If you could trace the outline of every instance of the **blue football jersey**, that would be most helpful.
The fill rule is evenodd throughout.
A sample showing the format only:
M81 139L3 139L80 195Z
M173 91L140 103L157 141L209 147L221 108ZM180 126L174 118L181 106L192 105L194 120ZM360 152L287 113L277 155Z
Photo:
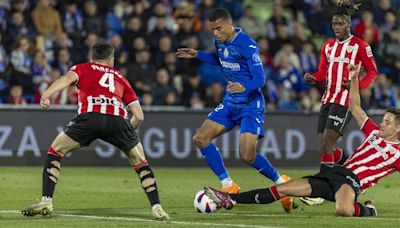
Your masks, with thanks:
M265 83L265 77L259 53L259 49L257 44L250 36L243 32L240 28L236 28L237 35L232 39L223 43L222 43L215 39L215 46L216 48L215 53L225 74L225 80L233 82L238 82L247 88L244 93L240 93L232 94L227 90L225 94L224 101L239 104L248 103L255 99L264 99L261 90Z

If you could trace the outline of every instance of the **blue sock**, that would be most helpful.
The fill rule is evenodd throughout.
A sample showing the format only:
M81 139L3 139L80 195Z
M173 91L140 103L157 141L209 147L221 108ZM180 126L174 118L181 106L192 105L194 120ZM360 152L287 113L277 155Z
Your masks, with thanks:
M218 176L219 180L222 180L228 177L230 177L229 176L224 166L224 164L220 153L217 147L212 143L211 143L205 147L200 149L201 152L204 158L208 165L217 176Z
M271 164L268 159L259 153L256 154L256 158L255 160L251 166L258 170L261 174L275 182L275 181L279 179L280 176L276 170Z

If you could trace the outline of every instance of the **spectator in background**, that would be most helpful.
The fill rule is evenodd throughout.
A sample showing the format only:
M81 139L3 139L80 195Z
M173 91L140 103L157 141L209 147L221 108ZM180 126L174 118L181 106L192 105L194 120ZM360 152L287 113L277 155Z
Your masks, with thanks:
M130 55L129 58L131 62L137 62L136 56L137 58L136 52L149 49L148 44L146 41L145 37L141 36L137 36L139 37L134 38L131 44L128 46L129 54Z
M314 50L315 48L314 46L310 41L303 43L302 48L299 55L300 59L300 63L302 71L303 72L316 72L318 68L318 60Z
M57 56L57 63L55 68L59 70L61 73L61 75L65 75L73 64L69 50L70 49L65 48L63 48L59 50Z
M36 51L33 57L32 72L33 82L35 85L35 90L40 83L45 80L48 80L50 75L51 67L49 66L44 54L42 51Z
M174 19L170 13L169 14L170 10L165 3L160 1L161 2L157 2L154 6L154 9L153 16L151 16L147 22L147 28L149 33L151 33L156 29L157 25L160 22L157 22L159 18L163 18L165 22L165 28L168 30L172 31L174 28L175 23Z
M383 24L385 19L384 19L387 12L391 10L394 10L392 4L391 0L378 0L378 4L375 8L374 6L374 11L373 13L375 20L374 20L378 25L379 26Z
M93 33L100 37L105 37L107 32L107 28L105 19L99 14L97 5L96 1L92 0L89 0L85 2L84 7L84 16L85 14L84 21L84 29L86 33Z
M182 95L181 104L187 107L190 107L194 109L201 109L205 106L206 94L206 88L201 82L199 74L196 72L192 72L193 73L189 74L189 77L184 80L183 85L183 90Z
M243 13L242 0L218 0L216 6L216 7L223 8L227 10L228 10L231 15L233 20L236 21L240 19L242 17Z
M247 5L245 8L244 12L244 16L239 19L238 24L244 31L252 37L252 38L257 39L263 36L265 36L266 32L266 27L265 27L260 19L254 15L253 11L253 7L251 5Z
M214 47L214 37L211 30L210 29L209 22L210 21L207 20L203 21L203 25L199 32L197 34L199 38L201 49L208 51L212 51L212 50Z
M147 32L144 28L139 17L133 16L135 17L131 17L128 21L128 24L126 25L126 29L125 33L123 37L125 46L127 47L131 46L132 43L134 39L135 39L138 37L145 37L147 36Z
M398 83L400 82L397 77L400 72L400 40L399 35L400 37L400 30L393 28L383 39L380 43L378 50L378 54L382 57L380 63L381 71L387 74L392 81Z
M222 101L224 96L225 90L224 86L218 81L215 81L211 83L211 84L207 89L207 93L206 106L211 108L213 107L217 107Z
M397 107L396 92L395 88L385 74L381 73L380 73L377 79L375 84L373 85L372 90L373 97L376 102L377 106L377 108L382 109L387 109L391 107Z
M177 71L176 64L177 60L174 52L170 52L165 55L164 60L162 66L163 68L167 69L167 70L169 74L170 75L175 78L176 75L177 77Z
M174 36L171 30L169 30L166 23L166 19L163 17L156 17L156 24L154 30L150 33L149 40L150 48L151 46L152 50L157 50L159 41L162 36L167 36L174 37Z
M62 76L60 71L58 69L54 68L49 73L49 75L45 78L46 79L41 81L36 90L35 96L34 99L34 103L40 103L40 99L42 95L43 92L54 82L59 78ZM68 98L68 88L65 89L57 93L53 96L50 98L52 104L67 104Z
M282 63L282 58L288 58L286 59L290 62L288 63L295 68L300 72L301 72L300 60L298 55L294 52L294 47L292 43L290 42L286 42L284 43L283 43L281 48L276 54L274 58L274 62L278 64L278 62L281 62L282 65ZM284 64L286 68L286 64Z
M173 90L171 90L167 92L164 97L164 105L169 106L174 106L179 104L177 93Z
M390 11L386 12L385 17L384 23L380 26L380 29L383 37L387 35L391 31L396 28L399 27L398 22L397 24L397 19L396 12L392 10L388 10Z
M308 28L315 34L321 35L324 34L327 22L325 19L325 12L320 0L304 0L303 3L303 9L302 11Z
M267 35L270 40L274 40L275 39L279 36L278 31L279 28L277 27L280 25L285 25L289 32L289 21L283 14L283 10L282 6L280 2L276 1L273 6L273 12L271 18L269 18L266 25L267 29Z
M152 90L152 84L155 79L156 71L154 65L150 61L151 55L149 51L145 49L136 52L136 63L128 65L127 72L127 79L134 90L139 97L144 93L150 93Z
M11 85L10 91L8 103L17 105L18 106L26 106L27 104L27 103L26 99L22 96L23 94L23 90L22 86L18 85L13 85L12 87Z
M366 42L370 45L373 51L376 49L376 45L378 44L379 40L380 31L378 26L374 23L374 16L371 10L364 10L362 13L362 17L360 21L355 25L354 31L354 35L360 38Z
M27 24L32 25L32 21L30 7L31 7L30 0L11 0L13 1L8 1L11 5L9 12L19 12L23 14L24 16L24 20L25 20ZM9 15L8 18L10 17Z
M153 104L153 95L152 97L151 93L145 92L147 93L143 93L141 97L141 104L143 104L145 106L149 106Z
M373 96L371 88L367 88L363 90L360 90L361 106L364 110L364 108L369 109L376 109L377 107L376 101L374 99L373 101Z
M15 39L21 36L26 36L33 40L34 39L36 34L34 30L25 20L23 13L18 11L14 11L11 15L11 20L9 21L7 30L5 31L3 35L4 40L3 40L6 45L8 46L13 45L11 44L15 42Z
M92 47L98 42L99 38L97 34L95 33L87 33L82 47L78 47L80 48L80 53L79 51L80 57L78 61L77 59L78 64L80 62L85 62L90 60L91 50Z
M303 24L299 22L295 22L293 26L293 36L291 37L292 43L294 47L294 51L297 53L299 53L301 51L302 47L305 42L311 41L310 37L307 35Z
M157 51L155 52L154 53L153 58L153 62L157 68L161 67L161 65L162 65L166 55L174 50L171 37L167 35L165 35L160 38L158 46L159 47Z
M55 38L55 35L62 32L62 27L60 15L58 11L54 9L51 5L50 0L39 0L31 15L32 16L32 20L38 34L47 37L51 38Z
M8 75L7 71L8 69L9 59L5 49L1 41L2 40L2 36L0 32L0 97L1 97L5 96L7 91L6 91L8 87L7 88L8 80ZM1 100L0 98L0 103L1 101L5 102L5 100Z
M215 6L215 0L205 0L201 1L198 2L200 2L196 8L197 8L197 15L200 17L198 18L204 22L206 22L210 15L213 10L214 10ZM203 27L205 26L204 24Z
M317 88L313 86L308 90L308 91L301 96L301 103L302 109L306 111L317 112L320 110L321 106L320 100L321 98L321 94Z
M272 81L276 84L278 92L278 99L277 108L283 110L297 110L301 107L299 106L300 94L306 89L306 85L300 73L299 69L294 66L290 61L288 54L282 54L279 59L275 61L277 68L273 70L271 77Z
M12 69L11 73L10 82L9 80L10 87L14 85L18 85L22 86L23 92L27 94L34 94L34 85L32 79L32 59L31 52L32 46L31 42L28 37L23 36L18 39L16 43L16 47L11 53L11 65Z
M275 37L275 38L270 40L270 46L269 44L271 54L274 56L281 48L284 43L290 43L291 41L290 37L289 30L288 26L284 24L278 24L277 26L276 24L277 33Z
M127 65L129 54L123 43L122 37L118 34L114 34L111 38L111 44L114 48L114 62L115 68L120 69L118 68L124 67Z
M257 43L259 46L261 57L261 59L265 68L265 74L268 75L275 66L273 60L271 53L269 51L269 42L265 36L261 37L257 40Z
M68 0L66 3L65 11L63 14L62 18L63 24L65 31L68 35L74 42L78 42L83 36L84 27L83 26L83 20L84 20L83 16L81 12L78 8L77 2L74 0Z
M161 68L157 70L156 75L156 83L152 89L151 88L152 95L154 99L153 104L156 105L165 105L166 103L166 94L172 91L175 91L174 87L171 86L170 77L167 70L165 68Z

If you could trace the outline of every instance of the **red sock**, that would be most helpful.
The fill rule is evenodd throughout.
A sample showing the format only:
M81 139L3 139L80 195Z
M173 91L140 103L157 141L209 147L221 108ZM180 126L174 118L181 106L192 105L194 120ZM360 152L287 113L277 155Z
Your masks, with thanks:
M337 147L336 148L334 155L334 163L337 163L342 159L343 155L343 150L341 148Z
M321 153L320 160L321 164L324 163L330 164L334 164L334 154L332 153L323 153L322 155Z

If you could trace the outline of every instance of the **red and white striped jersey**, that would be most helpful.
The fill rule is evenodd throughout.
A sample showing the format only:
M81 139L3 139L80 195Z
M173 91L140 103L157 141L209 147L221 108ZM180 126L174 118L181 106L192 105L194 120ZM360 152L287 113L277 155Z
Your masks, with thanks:
M336 39L330 39L324 43L321 49L318 71L312 74L316 79L317 82L325 82L326 84L325 92L321 101L323 105L331 103L335 103L347 107L348 103L349 91L341 84L349 80L349 75L348 64L350 63L356 65L361 62L363 67L365 68L366 73L362 78L359 85L361 89L367 88L373 82L377 75L377 69L371 48L366 42L352 35L347 40L340 41Z
M393 173L395 170L400 171L400 142L389 142L378 136L379 128L371 119L367 119L361 128L366 136L366 138L359 147L349 158L343 165L346 168L352 171L359 179L361 189L365 189L372 186L378 182L378 180Z
M128 118L128 113L124 106L136 101L137 101L137 96L124 76L122 76L120 72L109 66L89 62L81 64L76 64L69 69L77 74L79 78L76 84L78 91L78 114L89 112L94 112L111 115L119 116L124 118Z

